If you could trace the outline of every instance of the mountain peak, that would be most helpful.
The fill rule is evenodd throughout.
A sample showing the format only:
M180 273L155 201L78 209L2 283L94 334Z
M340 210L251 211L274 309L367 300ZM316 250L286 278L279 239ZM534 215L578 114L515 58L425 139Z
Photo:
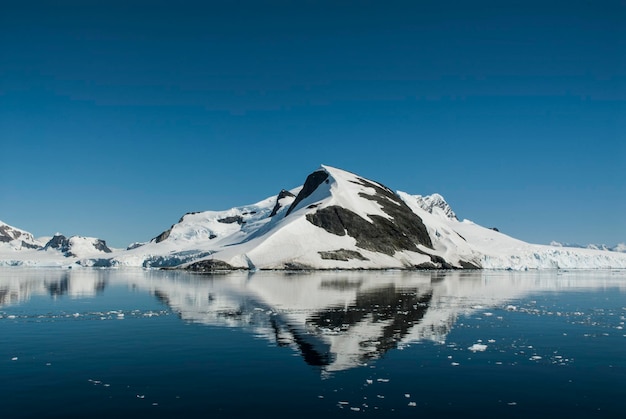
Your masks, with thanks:
M36 240L31 233L12 226L1 221L0 222L0 243L10 243L12 247L18 248L37 249L41 247L41 243Z
M449 219L454 220L458 220L457 216L450 206L446 201L441 195L437 193L432 193L434 194L424 196L420 195L413 195L419 206L426 211L432 214Z
M57 250L67 257L83 257L101 253L112 253L112 250L108 248L104 240L91 237L73 236L68 238L57 232L48 243L42 249L46 251L50 249Z

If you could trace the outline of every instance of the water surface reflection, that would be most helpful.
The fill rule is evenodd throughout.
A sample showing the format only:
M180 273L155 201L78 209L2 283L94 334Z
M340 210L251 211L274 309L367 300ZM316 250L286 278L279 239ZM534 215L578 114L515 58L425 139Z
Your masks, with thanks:
M214 326L242 328L278 346L288 346L299 352L306 362L328 372L344 370L358 366L380 357L388 351L414 342L425 341L444 342L459 317L492 307L503 307L509 302L536 292L614 288L625 291L624 271L588 272L465 272L455 271L405 272L316 272L301 274L278 272L237 272L224 275L204 276L172 271L130 270L66 270L2 269L0 273L0 309L20 304L36 296L48 295L53 298L96 298L109 286L126 286L132 289L150 293L184 321Z

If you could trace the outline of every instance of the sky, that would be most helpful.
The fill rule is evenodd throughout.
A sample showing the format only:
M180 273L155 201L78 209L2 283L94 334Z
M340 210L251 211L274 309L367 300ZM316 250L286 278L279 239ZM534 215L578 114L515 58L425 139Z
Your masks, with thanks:
M0 18L0 220L40 236L62 234L99 237L115 248L155 237L189 211L223 210L256 202L302 184L308 174L323 164L341 168L412 194L442 193L458 216L532 243L564 242L617 244L626 240L626 2L614 0L334 1L187 1L183 0L25 1L3 3Z

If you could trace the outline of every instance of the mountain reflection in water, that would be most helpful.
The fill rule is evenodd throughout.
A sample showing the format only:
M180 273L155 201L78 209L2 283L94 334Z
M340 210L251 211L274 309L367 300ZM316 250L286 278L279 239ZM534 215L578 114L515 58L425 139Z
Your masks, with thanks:
M97 297L109 285L126 285L132 289L148 292L174 312L184 321L214 326L242 328L279 346L290 346L299 352L307 363L327 372L349 369L378 358L388 351L410 343L425 340L444 342L459 316L490 307L499 306L535 291L613 287L624 289L623 274L612 277L610 271L599 280L596 272L475 272L445 271L419 272L316 272L295 274L283 272L235 272L223 275L196 275L182 272L142 270L64 270L2 269L0 273L0 307L18 304L38 295L48 295L54 298L65 296L76 298Z

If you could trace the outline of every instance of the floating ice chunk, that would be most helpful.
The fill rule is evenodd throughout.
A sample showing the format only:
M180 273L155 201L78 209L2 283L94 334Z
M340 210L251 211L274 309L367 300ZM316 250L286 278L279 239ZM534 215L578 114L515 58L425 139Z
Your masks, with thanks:
M416 405L416 402L411 401L411 402L408 403L408 406L413 407L417 406Z
M511 402L507 403L509 406L513 406L517 405L517 402Z
M339 401L338 404L343 405L347 405L350 403L346 401Z
M484 314L483 312L483 315L488 317L493 316L493 313L489 312L485 312Z
M507 311L517 311L517 306L511 305L507 305L506 308Z
M353 411L359 411L362 410L358 407L351 407L350 409Z
M15 361L19 360L18 359L18 357L14 357L10 360Z
M494 343L497 341L493 339L489 339L488 342L489 343Z
M410 394L406 393L405 395L404 393L405 398L410 398Z
M481 352L486 350L488 345L477 343L467 348L467 349L473 352Z
M366 383L369 384L373 384L373 380L371 379L366 379Z
M141 395L137 394L136 397L140 399L144 399L145 397L145 395Z
M380 378L376 380L379 382L383 382L385 383L390 381L391 380L387 379Z
M534 361L543 359L541 358L543 357L536 355L529 357L529 360Z
M454 366L459 366L460 364L456 362L452 362L451 365Z

